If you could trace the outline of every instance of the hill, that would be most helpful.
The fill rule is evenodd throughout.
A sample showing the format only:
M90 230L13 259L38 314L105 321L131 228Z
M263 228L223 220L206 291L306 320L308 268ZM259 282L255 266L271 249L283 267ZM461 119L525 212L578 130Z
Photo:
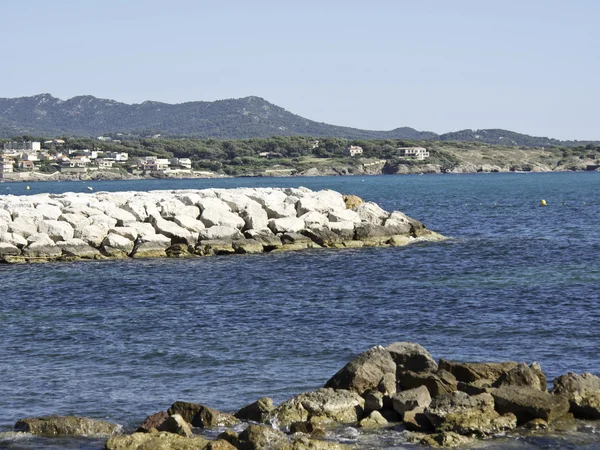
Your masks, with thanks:
M132 105L90 96L78 96L64 101L47 93L34 96L0 100L0 137L10 137L23 135L44 136L72 136L89 137L121 133L134 137L143 137L157 133L173 138L183 137L196 138L241 139L256 137L289 136L334 137L353 139L392 139L456 141L471 141L494 144L525 146L574 146L589 142L563 141L541 137L535 137L504 130L465 130L439 135L433 132L419 131L405 126L388 131L365 130L327 124L310 120L294 114L259 97L249 97L208 102L201 101L172 104L150 101Z

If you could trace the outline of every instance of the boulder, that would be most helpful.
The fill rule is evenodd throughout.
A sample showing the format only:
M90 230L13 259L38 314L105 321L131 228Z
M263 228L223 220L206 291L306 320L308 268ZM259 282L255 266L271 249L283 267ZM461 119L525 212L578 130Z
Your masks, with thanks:
M359 427L368 429L369 428L378 428L384 426L388 424L388 422L382 415L379 411L372 411L368 416L361 419L359 423Z
M41 213L42 219L51 220L57 220L62 213L61 208L57 206L49 204L43 204L43 203L36 206L36 210Z
M186 229L194 233L198 233L205 229L206 227L204 223L192 217L188 216L180 215L176 215L173 219L174 223L175 223L181 227Z
M162 257L166 256L166 249L171 246L171 239L160 234L147 234L140 237L139 242L136 242L130 256L138 258L157 257Z
M485 384L492 385L501 375L519 366L517 362L486 362L482 363L466 362L462 363L443 359L440 359L439 368L447 371L453 374L457 380L467 383L472 383L476 382L480 385Z
M138 199L134 198L135 199L129 200L124 206L123 204L121 208L126 211L130 213L135 217L137 222L144 222L148 216L144 203Z
M105 214L98 214L87 217L92 225L96 225L106 230L107 230L116 226L118 222L117 219L110 217Z
M153 433L141 433L137 432L130 435L113 436L105 443L104 450L235 450L234 446L223 440L212 441L200 436L186 437L167 432Z
M327 214L332 211L341 210L345 210L346 206L344 202L343 197L340 193L330 190L323 190L301 197L297 202L296 207L297 215L300 216L313 211L323 214Z
M106 228L94 224L90 224L79 230L75 230L73 238L79 238L93 247L99 247L106 236L108 231L111 227Z
M493 387L514 386L524 386L543 391L547 391L545 383L542 386L539 374L541 373L544 382L546 378L541 369L535 371L524 363L520 363L514 368L501 374L498 378L492 385Z
M269 397L264 397L242 408L233 415L240 420L262 423L267 421L271 415L271 413L275 408L273 404L273 399Z
M421 387L398 392L391 396L394 410L401 415L405 414L405 413L419 408L423 409L429 406L432 400L428 389L424 386L419 386Z
M239 434L237 446L238 450L288 450L292 444L286 434L269 426L261 425L249 425L244 431Z
M230 239L240 239L244 237L237 228L229 226L213 226L201 231L198 236L199 240L207 240Z
M120 226L108 229L108 234L115 234L126 238L134 242L139 235L140 235L134 227L128 226Z
M75 230L80 229L86 226L92 224L88 217L78 214L74 214L64 213L59 216L57 220L66 222Z
M396 365L389 352L381 346L376 346L362 353L348 363L329 380L325 385L326 388L343 389L347 389L361 394L371 389L377 389L385 374L391 374L395 376L396 370Z
M234 241L230 239L216 239L212 240L202 240L196 245L194 253L201 256L228 255L236 253L233 245Z
M192 431L189 424L183 419L181 415L173 414L165 419L159 426L157 429L159 431L164 431L186 437L192 437Z
M364 203L364 200L363 200L359 197L355 195L343 195L343 199L345 204L346 209L355 209Z
M419 344L410 342L396 342L387 346L386 349L390 354L396 364L398 372L408 370L414 372L435 372L438 368L437 364L428 351Z
M302 230L301 233L306 236L318 245L322 247L335 248L343 247L343 243L344 241L340 235L332 231L326 227L317 228Z
M192 246L187 246L189 245L178 243L180 244L174 244L168 247L165 251L167 257L176 258L190 257L194 255L194 250Z
M387 245L391 238L396 235L409 235L409 231L396 228L382 226L369 223L360 223L355 226L354 231L354 238L363 242L368 245L372 245L376 246Z
M273 219L289 217L297 217L295 205L286 201L288 197L285 193L280 190L276 190L257 190L248 193L248 197L254 200L262 206L267 213L268 219Z
M166 199L160 200L157 204L157 208L162 218L167 219L171 219L177 215L187 215L193 218L197 218L200 213L198 206L191 206L191 209L185 209L189 208L182 202L178 199L173 197L173 198Z
M51 259L59 257L62 255L62 251L60 247L55 244L50 238L47 238L32 242L26 247L22 251L23 256L30 258L46 258ZM31 237L37 235L32 235Z
M7 231L11 233L17 234L27 239L29 236L38 232L38 220L30 217L16 217L12 222L8 222Z
M494 399L497 411L501 414L513 413L517 418L519 424L523 424L537 418L542 419L550 423L564 415L569 411L570 405L568 400L564 397L559 395L555 395L532 388L517 386L507 386L491 390L491 394Z
M241 230L247 223L238 214L225 210L219 210L205 209L199 219L207 228L215 226L225 226Z
M273 219L269 220L268 226L274 234L281 233L297 233L305 229L305 223L302 219L295 217L286 217L282 218Z
M0 258L3 258L7 256L18 256L21 254L21 250L17 247L16 246L9 243L4 242L0 242Z
M336 210L329 212L328 217L329 222L344 222L361 223L361 218L357 212L350 209L343 209L341 210Z
M87 259L97 259L101 257L101 253L96 248L92 247L82 240L80 239L75 238L65 241L60 241L56 244L60 247L63 255L68 258Z
M153 429L158 429L161 424L169 417L168 412L162 411L151 415L147 417L141 425L137 428L136 432L149 432Z
M21 249L27 245L28 243L27 239L20 235L15 233L10 233L6 232L4 233L0 233L0 242L10 244L17 247L17 248Z
M361 204L355 209L359 216L362 222L375 225L383 225L385 219L388 219L389 213L384 210L376 204L372 202L367 202Z
M590 373L583 373L581 376L574 373L570 373L557 377L554 381L554 388L552 392L554 395L561 396L567 399L570 405L570 410L576 418L596 420L600 419L600 378Z
M185 402L175 402L167 411L169 415L179 414L186 422L190 423L194 426L204 428L223 426L232 426L241 422L233 415L215 410L204 405Z
M321 440L322 429L316 429L311 435L310 439L306 437L302 436L297 436L291 447L291 450L343 450L352 448L352 447L342 444L336 442ZM312 439L316 437L319 439Z
M236 253L245 254L263 253L264 249L263 244L258 241L254 239L241 239L232 242L232 246Z
M280 235L281 241L285 250L302 250L304 249L318 247L311 239L304 235L297 233L289 232Z
M455 378L447 372L443 371L437 373L425 372L399 371L401 372L397 372L397 379L400 390L413 389L424 385L428 390L432 398L449 393L457 389L457 383Z
M443 432L422 436L419 442L422 445L428 447L443 447L450 448L468 446L472 442L472 438L467 437L451 431L447 432Z
M109 436L115 433L119 429L118 425L104 421L81 417L71 416L62 416L53 415L39 417L22 419L16 422L14 427L15 431L26 432L36 435L49 436Z
M111 233L106 236L101 245L103 254L115 258L120 258L127 257L132 251L135 243L131 240L118 234Z
M193 245L196 243L197 239L195 234L173 222L160 218L162 219L152 219L151 222L155 229L157 234L161 234L169 238L173 244L178 243L183 243L189 245Z
M470 396L464 392L456 391L435 398L425 410L425 415L438 431L450 431L465 435L477 435L484 436L515 428L517 424L517 418L511 413L501 417L494 409L494 400L492 396L486 393L475 396Z
M249 239L253 239L263 245L264 251L268 252L273 250L280 249L284 246L279 236L273 234L271 230L267 228L256 230L248 230L244 233L245 237Z
M309 421L317 423L324 423L328 422L341 423L356 423L361 418L364 405L364 399L354 392L342 389L323 388L315 391L300 394L284 402L273 411L274 416L280 425L286 427L295 422L304 421Z
M245 223L244 228L245 230L254 229L256 230L268 227L269 218L267 213L265 209L258 203L249 199L249 203L243 207L238 213Z
M326 227L329 222L327 218L324 214L314 211L310 211L298 217L305 222L305 228L319 228Z

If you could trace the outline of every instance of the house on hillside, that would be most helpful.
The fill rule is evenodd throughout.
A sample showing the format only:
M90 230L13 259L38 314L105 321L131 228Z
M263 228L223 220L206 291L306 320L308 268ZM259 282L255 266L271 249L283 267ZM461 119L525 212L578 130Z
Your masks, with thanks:
M353 157L358 155L362 155L363 153L363 149L361 146L353 145L349 145L345 150L344 154L347 156Z
M8 142L3 144L3 150L7 151L27 151L36 152L41 150L41 143L37 141L26 141L22 142Z
M2 174L13 173L14 169L14 160L13 160L9 158L0 158L0 176L1 178Z
M420 147L399 147L397 149L399 157L409 158L413 158L419 160L423 160L429 157L430 155L426 148Z
M20 160L18 165L19 169L24 170L34 170L35 166L32 160Z
M66 173L86 173L88 169L87 166L87 162L79 160L63 160L60 165L60 171Z
M191 169L192 165L192 162L190 158L178 158L174 157L176 158L171 158L170 163L171 166L179 167L185 169Z

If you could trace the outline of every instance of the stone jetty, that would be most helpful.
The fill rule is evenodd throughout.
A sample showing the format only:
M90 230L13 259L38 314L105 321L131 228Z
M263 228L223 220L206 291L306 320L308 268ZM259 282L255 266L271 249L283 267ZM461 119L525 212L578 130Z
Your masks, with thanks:
M362 434L387 432L387 440L396 432L402 440L428 447L458 447L474 445L477 439L500 439L552 436L562 433L560 440L568 443L568 432L577 430L580 420L600 420L600 378L590 373L579 375L571 373L554 378L552 390L548 391L546 376L538 363L498 362L460 362L441 359L436 362L425 348L413 342L396 342L385 347L375 346L358 355L329 379L322 388L299 394L276 406L270 397L264 397L232 413L222 412L202 404L177 400L167 410L152 414L134 430L124 433L117 425L86 418L50 416L18 420L14 430L45 436L106 435L105 450L181 449L266 450L332 450L353 448L348 443L348 429L352 427L355 439Z
M330 190L314 191L301 187L297 188L255 188L84 193L40 194L25 196L0 196L0 261L12 263L63 260L104 259L163 257L185 257L268 252L314 248L353 248L367 246L400 246L423 240L441 240L442 236L429 230L420 222L397 211L387 212L374 203Z

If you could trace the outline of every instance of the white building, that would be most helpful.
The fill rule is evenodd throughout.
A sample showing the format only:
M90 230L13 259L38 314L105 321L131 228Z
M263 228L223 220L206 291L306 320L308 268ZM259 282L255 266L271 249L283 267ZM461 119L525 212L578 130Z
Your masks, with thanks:
M120 162L118 161L123 162L128 160L128 153L124 152L119 153L117 152L109 152L108 154L107 152L107 157L114 160Z
M4 150L23 151L36 151L36 152L41 150L41 143L37 141L27 141L25 142L9 142L4 144L3 147Z
M187 169L191 169L192 163L190 158L172 158L170 161L170 165L174 166L178 166Z
M353 145L349 145L345 150L345 155L353 157L353 156L362 155L363 153L363 148L360 146Z
M410 157L414 158L418 160L424 160L430 156L429 152L423 147L401 147L397 148L398 152L398 156L403 157Z

